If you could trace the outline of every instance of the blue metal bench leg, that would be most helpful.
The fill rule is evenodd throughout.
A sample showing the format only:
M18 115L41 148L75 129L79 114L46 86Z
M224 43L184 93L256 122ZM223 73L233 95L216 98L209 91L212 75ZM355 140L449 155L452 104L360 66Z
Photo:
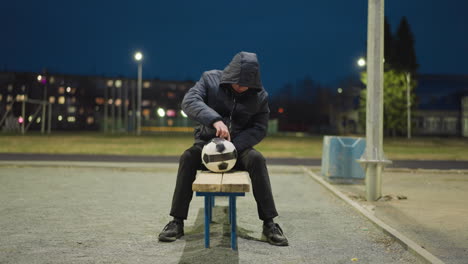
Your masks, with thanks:
M237 228L236 221L236 196L229 196L229 209L230 213L231 233L231 247L233 250L237 250L237 239L236 226Z
M210 218L211 200L209 195L206 195L205 198L205 206L204 210L205 216L205 248L209 248L210 246Z

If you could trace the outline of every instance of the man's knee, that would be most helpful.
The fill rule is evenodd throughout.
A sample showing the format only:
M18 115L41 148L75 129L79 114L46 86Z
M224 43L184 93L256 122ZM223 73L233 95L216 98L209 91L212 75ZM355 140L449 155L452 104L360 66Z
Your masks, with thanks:
M199 153L199 151L193 148L192 148L185 150L179 159L180 163L184 163L189 162L189 163L196 162L201 162L201 156L200 158L201 153Z
M249 167L256 166L263 166L266 162L266 161L263 155L259 152L254 149L253 149L249 151L247 155L247 159L249 164Z

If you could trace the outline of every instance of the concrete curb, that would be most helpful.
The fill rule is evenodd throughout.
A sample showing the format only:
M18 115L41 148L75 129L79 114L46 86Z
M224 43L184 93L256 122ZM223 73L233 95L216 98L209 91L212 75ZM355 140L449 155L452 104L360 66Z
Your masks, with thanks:
M410 239L388 225L373 215L367 210L356 202L349 198L336 188L317 175L313 172L302 166L303 171L308 174L316 181L333 193L333 194L347 203L372 222L375 226L398 241L401 244L408 250L425 261L429 263L436 264L444 264L444 262L439 259Z

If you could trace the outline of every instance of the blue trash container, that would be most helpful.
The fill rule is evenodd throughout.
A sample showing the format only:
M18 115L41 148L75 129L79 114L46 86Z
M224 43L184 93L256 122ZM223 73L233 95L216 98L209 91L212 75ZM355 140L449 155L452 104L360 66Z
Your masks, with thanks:
M362 167L356 160L360 158L365 151L366 143L364 138L354 137L325 136L323 143L322 163L321 170L322 176L329 181L335 183L362 183L365 177L365 173Z

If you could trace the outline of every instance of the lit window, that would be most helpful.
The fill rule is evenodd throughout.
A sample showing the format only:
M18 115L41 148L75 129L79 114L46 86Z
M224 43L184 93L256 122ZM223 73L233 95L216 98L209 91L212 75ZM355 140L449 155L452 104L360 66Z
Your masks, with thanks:
M150 110L148 109L143 109L142 114L144 115L142 116L149 117L150 114Z
M11 102L13 99L14 98L10 95L8 95L7 98L7 102Z
M9 84L7 90L8 88L8 92L11 92L13 89L13 85L11 84Z
M147 81L143 83L143 88L150 88L151 87L151 83L148 81Z
M71 90L71 94L75 94L76 93L76 89L78 88L72 88Z
M105 104L104 103L104 99L102 97L99 97L95 98L95 100L96 104L101 105Z
M29 122L31 122L33 118L32 116L29 116L28 119Z
M116 106L120 106L122 102L122 100L118 98L118 99L115 100L115 104Z
M58 88L58 93L60 94L64 94L65 92L65 88L61 86Z
M64 104L65 102L65 97L64 96L60 96L58 99L58 103L60 104Z
M76 120L77 119L73 116L68 116L67 119L68 122L75 122Z
M151 105L151 101L149 100L143 100L142 102L142 106L145 107L149 107Z
M50 85L51 84L55 83L55 79L52 75L49 80Z
M115 86L118 88L120 88L122 85L122 81L120 80L116 80L115 82Z
M16 101L21 102L25 100L25 95L23 94L17 94L16 99Z
M113 103L113 99L109 99L108 102L109 105L112 105Z
M171 109L169 109L166 111L166 115L169 117L175 117L176 113L175 110Z
M51 104L55 103L55 97L54 96L50 96L49 99L49 103L51 103Z
M71 91L71 87L67 87L66 90L67 93L70 93Z
M61 115L58 116L58 121L62 121L63 120L63 116Z
M36 123L40 123L41 122L41 118L39 117L37 117L36 122Z
M90 116L88 117L87 118L87 124L91 125L92 124L94 123L94 117Z
M68 113L75 113L76 111L76 107L75 106L71 106L69 107L68 108Z
M108 80L107 82L107 86L110 87L114 86L113 85L113 80Z

